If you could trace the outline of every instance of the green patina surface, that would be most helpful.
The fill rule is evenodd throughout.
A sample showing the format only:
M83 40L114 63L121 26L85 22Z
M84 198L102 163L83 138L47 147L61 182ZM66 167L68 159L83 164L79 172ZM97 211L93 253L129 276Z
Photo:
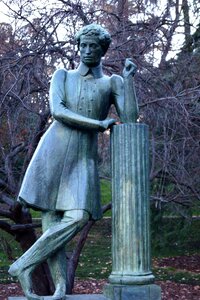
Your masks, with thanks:
M101 60L108 48L111 41L110 34L99 25L91 24L82 28L76 36L80 53L81 63L76 70L59 69L53 75L50 87L50 109L54 120L41 139L27 169L19 194L18 201L28 207L42 210L42 225L43 233L33 246L29 249L10 266L9 272L12 276L16 276L20 282L27 299L36 300L42 299L33 293L33 287L30 275L38 265L47 259L55 286L54 299L63 299L66 292L67 272L66 268L65 245L80 231L90 218L97 220L103 217L100 202L100 185L97 167L98 163L97 146L97 139L98 131L102 132L114 125L116 120L107 118L110 106L114 104L121 121L127 123L137 121L138 107L132 78L137 68L130 59L126 59L122 77L117 75L107 76L103 74Z

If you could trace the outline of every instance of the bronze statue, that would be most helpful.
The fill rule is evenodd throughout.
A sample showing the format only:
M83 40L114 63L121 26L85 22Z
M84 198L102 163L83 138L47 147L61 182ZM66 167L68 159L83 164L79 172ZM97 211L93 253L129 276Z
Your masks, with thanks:
M47 260L50 268L55 286L55 292L52 299L64 299L66 291L66 275L65 246L83 227L91 219L98 219L102 217L98 171L97 166L97 133L105 130L117 122L113 119L106 119L110 106L114 104L122 122L129 122L129 119L136 120L137 116L137 106L135 94L132 85L132 77L136 70L135 66L130 60L126 60L125 68L123 74L124 79L117 75L107 76L102 73L101 59L105 54L111 41L109 33L100 26L95 24L91 24L82 28L76 36L80 53L81 63L76 70L59 69L53 75L50 88L50 109L54 120L40 141L27 170L21 188L18 199L22 204L42 211L42 222L43 234L30 249L23 254L18 260L11 265L9 272L12 276L17 276L28 300L42 299L42 297L34 294L32 290L31 273L37 265Z

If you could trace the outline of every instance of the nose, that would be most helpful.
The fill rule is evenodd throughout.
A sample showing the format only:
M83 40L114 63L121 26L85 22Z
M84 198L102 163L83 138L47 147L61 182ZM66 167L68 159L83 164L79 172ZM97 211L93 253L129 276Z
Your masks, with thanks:
M92 53L91 52L91 49L89 45L88 44L85 50L85 53L88 54Z

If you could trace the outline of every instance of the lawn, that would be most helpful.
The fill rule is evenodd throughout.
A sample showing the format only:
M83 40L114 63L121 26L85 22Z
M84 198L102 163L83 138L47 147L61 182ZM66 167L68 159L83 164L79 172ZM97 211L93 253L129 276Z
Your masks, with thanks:
M196 267L198 267L198 260L200 257L200 231L199 233L200 224L200 220L195 220L190 223L183 225L183 221L178 219L164 219L156 233L154 227L158 225L152 224L152 246L153 270L156 276L157 280L172 280L176 282L194 284L200 281L200 274L194 270L190 270L191 262L188 258L188 269L187 266L187 260L182 270L181 262L177 265L176 261L181 259L181 257L191 257L191 260L196 254L197 260ZM76 276L82 279L87 278L106 279L109 275L111 271L111 218L107 217L99 221L93 226L81 255L78 270L77 268ZM8 235L1 231L0 256L0 283L6 283L14 280L7 274L8 265L21 254L18 244ZM78 236L67 246L67 252L71 252ZM164 262L168 257L168 263Z
M200 229L200 220L196 219L191 219L188 221L183 218L176 216L170 217L169 213L166 215L152 206L151 211L151 233L153 270L157 280L165 281L169 280L180 283L186 283L192 285L198 284L200 281ZM82 279L94 278L97 279L107 279L111 271L111 212L109 211L104 218L95 224L89 234L87 241L80 257L79 265L76 274L77 278ZM17 242L9 235L1 230L0 241L0 283L8 283L14 281L7 273L8 267L11 262L21 255L21 251ZM102 205L107 203L111 200L110 182L103 180L101 181ZM67 246L66 250L69 254L74 246L78 237L77 237ZM39 223L40 213L32 211L32 215ZM37 233L40 234L40 228Z

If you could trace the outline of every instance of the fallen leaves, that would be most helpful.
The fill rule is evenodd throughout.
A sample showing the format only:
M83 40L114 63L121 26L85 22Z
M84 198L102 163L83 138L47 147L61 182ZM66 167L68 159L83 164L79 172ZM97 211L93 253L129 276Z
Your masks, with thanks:
M161 286L162 294L162 300L200 300L200 285L194 285L178 283L174 282L170 280L164 281L159 281L155 283ZM196 274L200 272L200 255L192 255L190 256L185 256L157 259L155 259L153 263L156 268L161 268L171 267L175 273L177 269L186 271ZM103 279L97 280L90 278L85 280L76 279L73 292L75 294L99 294L103 292L103 288L107 281ZM19 284L15 283L9 284L0 284L0 300L6 300L10 296L19 296L23 294L22 290Z
M160 259L160 258L155 260L155 263L156 267L172 267L178 269L186 270L195 273L200 273L200 255L196 254L194 255L189 255L173 257L164 258Z
M195 286L184 284L180 284L170 281L160 282L156 282L156 284L160 285L162 290L162 300L200 300L200 286ZM76 280L74 288L74 294L100 294L103 290L103 286L106 284L106 280L101 280L90 279L86 280ZM7 297L12 296L18 296L23 295L22 289L19 284L15 283L9 284L0 284L0 300L7 300Z

